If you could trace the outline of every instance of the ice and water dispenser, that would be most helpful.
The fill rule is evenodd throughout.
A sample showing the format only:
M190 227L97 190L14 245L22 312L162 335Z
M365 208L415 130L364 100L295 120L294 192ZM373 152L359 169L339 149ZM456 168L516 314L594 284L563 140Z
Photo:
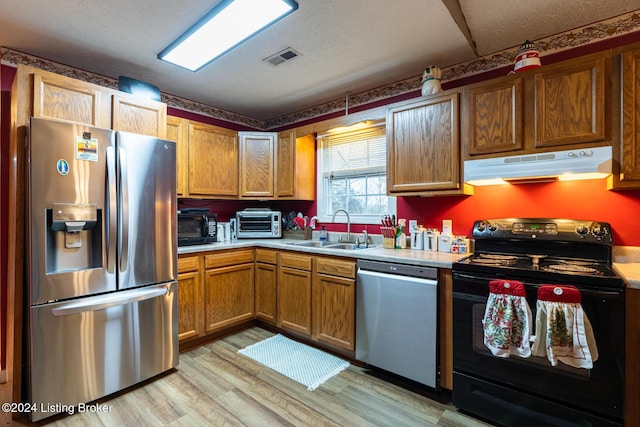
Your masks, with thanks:
M102 210L94 203L85 204L59 203L54 202L51 208L47 208L46 246L47 274L64 271L102 267Z

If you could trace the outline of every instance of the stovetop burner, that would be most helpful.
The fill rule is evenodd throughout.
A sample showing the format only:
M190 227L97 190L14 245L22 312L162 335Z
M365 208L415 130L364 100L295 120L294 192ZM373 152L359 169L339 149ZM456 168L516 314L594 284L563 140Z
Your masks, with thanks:
M471 258L470 262L478 264L489 265L511 265L515 263L518 257L510 255L494 254L479 254L478 256Z
M547 269L552 270L567 272L582 273L601 273L595 268L589 267L582 265L578 264L564 263L554 264L546 266Z

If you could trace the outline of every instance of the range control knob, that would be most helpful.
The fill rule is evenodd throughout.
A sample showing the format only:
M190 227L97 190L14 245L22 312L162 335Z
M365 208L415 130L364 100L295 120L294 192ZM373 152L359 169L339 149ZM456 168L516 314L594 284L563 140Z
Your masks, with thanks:
M476 227L477 231L481 232L485 230L486 226L485 222L483 221L481 222L479 222Z
M585 235L589 232L589 228L583 225L578 225L576 228L576 233L578 233L580 235Z
M602 224L598 223L596 223L591 230L593 235L599 237L606 235L607 229L606 231L606 227L602 226Z
M493 223L490 223L489 225L489 229L491 232L495 232L498 228L497 224Z

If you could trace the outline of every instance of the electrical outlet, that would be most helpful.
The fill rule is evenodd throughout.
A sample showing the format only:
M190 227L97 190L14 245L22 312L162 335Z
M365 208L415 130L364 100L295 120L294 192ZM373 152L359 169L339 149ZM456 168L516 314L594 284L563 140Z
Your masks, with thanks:
M417 220L413 219L410 219L409 222L409 231L411 231L417 228L418 223Z

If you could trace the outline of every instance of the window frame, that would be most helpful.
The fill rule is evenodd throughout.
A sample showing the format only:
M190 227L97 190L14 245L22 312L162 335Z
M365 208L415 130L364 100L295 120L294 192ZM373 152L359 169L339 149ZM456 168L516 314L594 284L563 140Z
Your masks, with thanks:
M329 202L328 201L325 175L329 171L325 171L324 158L325 142L326 138L336 135L346 135L362 133L365 134L373 128L385 128L384 120L383 121L369 122L365 125L359 124L357 130L351 130L350 127L344 128L339 132L329 131L317 135L317 182L316 195L317 215L319 223L347 223L347 218L343 212L339 212L333 221L333 212L328 211ZM360 224L379 224L383 216L387 214L391 215L397 213L397 197L389 195L387 190L386 195L388 199L389 211L382 214L370 214L366 215L349 213L351 223ZM367 176L374 176L382 171L385 181L387 175L386 148L385 146L384 165L383 170L374 168L366 168L370 171L360 175L356 173L343 175L345 178Z

